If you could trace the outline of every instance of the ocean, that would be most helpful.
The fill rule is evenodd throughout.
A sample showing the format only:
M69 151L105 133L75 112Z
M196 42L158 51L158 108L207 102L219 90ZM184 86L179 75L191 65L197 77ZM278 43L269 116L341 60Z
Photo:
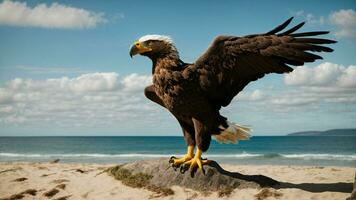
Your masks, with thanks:
M46 162L58 159L66 163L122 163L146 159L155 159L161 157L180 156L186 153L186 146L183 137L140 137L142 136L128 137L123 137L0 137L0 162ZM241 141L237 144L223 144L213 141L208 151L203 154L203 158L207 158L222 163L236 164L271 165L302 165L325 166L349 166L356 167L356 137L340 136L297 136L293 137L285 136L256 136L246 141Z

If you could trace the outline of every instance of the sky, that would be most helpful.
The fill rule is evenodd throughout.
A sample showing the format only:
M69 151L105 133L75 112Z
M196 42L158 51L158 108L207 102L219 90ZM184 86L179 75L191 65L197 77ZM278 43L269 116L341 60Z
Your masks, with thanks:
M182 135L181 129L173 116L164 109L146 99L143 94L143 88L151 83L151 62L148 58L137 56L132 60L129 56L129 49L135 40L146 34L160 34L172 37L182 59L186 62L193 62L204 52L215 37L222 34L239 36L267 32L294 15L293 25L307 21L301 31L311 31L328 30L332 32L326 36L339 42L330 46L335 52L319 54L325 59L298 67L291 73L284 75L269 75L255 82L250 83L233 101L229 106L221 110L222 115L228 117L229 121L252 126L254 135L282 135L293 132L312 130L324 130L342 128L356 128L356 4L355 0L345 1L167 1L90 1L18 1L0 0L0 136L80 136L84 135L93 136L148 135L167 136Z

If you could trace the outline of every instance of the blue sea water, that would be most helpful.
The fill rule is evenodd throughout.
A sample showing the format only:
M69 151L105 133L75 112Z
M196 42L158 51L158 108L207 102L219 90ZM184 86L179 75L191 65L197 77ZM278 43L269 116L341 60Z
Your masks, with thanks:
M0 162L26 161L37 162L44 162L53 160L58 158L63 162L98 163L121 163L146 159L154 159L160 157L180 156L184 154L186 150L186 146L183 137L0 137ZM237 144L220 144L213 140L208 152L202 155L209 159L215 160L221 163L244 164L298 165L335 166L351 166L356 167L356 137L330 136L297 136L293 137L283 136L257 136L245 141L241 141Z

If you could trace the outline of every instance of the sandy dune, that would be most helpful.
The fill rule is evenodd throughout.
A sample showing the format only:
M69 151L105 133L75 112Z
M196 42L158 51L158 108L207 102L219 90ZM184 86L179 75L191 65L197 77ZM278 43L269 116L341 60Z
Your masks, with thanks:
M176 186L172 187L174 195L167 196L163 197L150 191L143 189L131 188L123 184L107 174L101 172L112 165L86 164L64 164L58 163L54 164L46 163L2 163L0 166L0 199L55 199L59 200L96 199L103 199L107 200L114 199L184 199L205 199L203 200L215 199L219 197L219 193L202 193ZM354 181L356 168L346 167L276 166L222 165L225 170L239 172L247 175L260 174L270 177L281 182L279 186L275 188L249 189L236 189L228 196L220 197L226 199L311 199L315 200L336 199L345 199L350 196L351 188Z

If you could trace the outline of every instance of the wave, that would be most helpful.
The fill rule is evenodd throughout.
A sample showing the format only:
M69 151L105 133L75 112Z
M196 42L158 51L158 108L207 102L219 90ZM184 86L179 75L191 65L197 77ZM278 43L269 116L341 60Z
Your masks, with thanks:
M302 158L300 159L315 160L340 160L355 161L356 159L356 155L352 155L334 154L289 154L287 155L282 155L283 157L295 159Z
M169 154L139 154L135 153L125 154L30 154L10 153L0 153L0 157L27 157L29 158L34 157L32 158L41 157L94 157L103 158L107 157L108 158L112 157L113 158L117 157L120 158L120 157L124 158L137 157L150 158L169 157L173 155ZM209 154L205 155L205 157L218 158L241 158L256 157L260 157L264 155L262 154L253 154L243 153L241 154ZM183 154L179 155L175 154L174 156L179 157L184 156Z
M221 159L229 159L227 158L236 159L293 159L308 160L329 160L352 161L356 161L356 155L352 154L351 155L341 154L283 154L269 153L265 154L243 153L237 154L207 154L202 157ZM33 154L11 153L0 153L0 157L26 158L80 158L78 157L86 158L84 157L91 158L151 158L170 157L170 154L142 154L138 153L118 154L99 154L95 153L91 154L90 153L86 154ZM179 157L184 155L174 155Z
M0 157L27 157L31 158L32 156L33 158L40 157L96 157L100 158L121 157L153 157L151 158L160 157L166 157L169 155L159 154L29 154L9 153L0 153ZM181 156L183 155L179 155L177 156Z

